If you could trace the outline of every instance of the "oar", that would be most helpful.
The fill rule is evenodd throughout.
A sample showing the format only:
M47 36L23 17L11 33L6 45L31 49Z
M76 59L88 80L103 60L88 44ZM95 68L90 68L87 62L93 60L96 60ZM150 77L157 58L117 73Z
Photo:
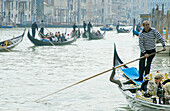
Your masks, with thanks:
M107 70L92 76L77 82L70 85L59 90L47 95L40 98L34 101L35 102L37 102L42 99L52 95L61 91L69 88L83 82L98 76L103 74L112 70L126 65L141 59L145 58L145 56L143 56L139 58L126 63L119 65ZM150 56L163 51L164 50L162 50L155 52L148 55Z
M0 46L0 48L2 48L9 52L13 52L12 51L2 46Z
M40 34L46 38L48 37L44 36L41 32L39 32ZM53 46L55 46L50 40L49 41Z

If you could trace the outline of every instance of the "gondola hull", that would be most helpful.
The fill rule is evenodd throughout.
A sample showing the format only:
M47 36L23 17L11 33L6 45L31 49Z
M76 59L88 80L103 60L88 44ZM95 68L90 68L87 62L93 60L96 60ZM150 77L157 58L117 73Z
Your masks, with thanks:
M95 35L97 34L93 33L86 32L86 34L90 41L91 40L96 40L103 39L105 34L105 31L104 33L100 35Z
M101 31L113 31L113 28L100 28Z
M12 38L4 41L0 42L0 51L10 51L10 49L14 48L16 46L20 43L22 42L26 29L24 29L24 31L22 35L15 37Z
M30 34L29 30L27 35L30 41L36 46L51 46L55 45L56 46L63 45L67 45L71 44L77 40L77 36L72 37L68 39L67 40L67 41L60 42L48 41L44 41L36 39L30 35Z
M128 33L132 30L130 29L124 29L116 28L118 34L119 33Z

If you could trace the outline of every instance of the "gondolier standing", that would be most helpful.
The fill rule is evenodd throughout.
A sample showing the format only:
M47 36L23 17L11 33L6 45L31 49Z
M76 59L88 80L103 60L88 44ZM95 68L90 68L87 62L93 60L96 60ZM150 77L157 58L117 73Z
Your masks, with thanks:
M44 32L45 22L44 24L43 20L41 20L40 27L41 27L40 32L41 37L43 38ZM43 35L42 36L42 34L43 34Z
M92 27L92 25L89 21L88 26L88 32L89 34Z
M75 32L77 27L76 23L74 23L73 28L73 32Z
M161 42L163 47L163 51L167 50L166 49L165 46L165 42L163 38L160 34L156 29L150 27L150 25L149 20L148 22L147 20L143 22L144 29L142 31L139 35L139 45L141 53L140 57L145 56L146 58L141 59L139 62L139 78L135 79L137 81L142 81L143 79L143 75L145 71L145 76L150 73L151 63L155 55L149 56L149 54L156 52L156 39L160 41ZM146 65L145 64L145 60L147 60Z
M32 36L35 37L36 30L36 28L38 32L38 28L36 20L32 25L31 27L32 29Z
M86 24L84 20L83 23L84 32L86 32Z

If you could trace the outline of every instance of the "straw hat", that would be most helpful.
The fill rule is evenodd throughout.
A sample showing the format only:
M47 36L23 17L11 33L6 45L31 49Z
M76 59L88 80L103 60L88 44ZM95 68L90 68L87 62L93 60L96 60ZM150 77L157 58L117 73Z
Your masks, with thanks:
M160 73L156 73L154 77L155 78L163 79L163 75Z

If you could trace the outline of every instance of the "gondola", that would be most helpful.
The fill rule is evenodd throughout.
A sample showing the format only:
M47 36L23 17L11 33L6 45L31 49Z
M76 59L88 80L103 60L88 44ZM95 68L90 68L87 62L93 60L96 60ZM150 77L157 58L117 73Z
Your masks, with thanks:
M24 29L24 31L22 35L15 37L12 38L4 41L0 42L0 51L12 51L10 49L14 48L16 46L21 42L22 42L26 29Z
M66 41L60 42L62 41L57 42L53 41L47 41L39 40L31 36L29 31L28 29L28 33L27 36L32 43L36 46L52 46L56 45L54 46L63 45L67 45L71 44L77 40L77 35L73 36L72 36L68 39Z
M101 27L100 30L103 31L113 31L113 28L111 27L106 28L108 27Z
M105 34L105 32L99 35L98 36L95 32L91 32L93 33L87 31L86 34L89 40L94 40L103 39Z
M119 70L117 70L113 69L113 71L110 77L110 81L118 85L118 87L122 93L123 93L127 100L131 109L133 110L137 109L144 110L152 110L156 111L158 110L165 111L163 110L169 111L170 109L170 105L161 103L162 104L157 103L153 103L153 99L150 97L151 98L146 97L143 95L143 91L147 84L146 83L146 82L148 78L145 77L145 81L144 80L140 81L133 80L139 76L138 70L134 67L129 67L125 65L125 66L120 67ZM118 66L123 63L119 57L116 50L116 46L114 46L114 53L113 62L113 66ZM169 80L168 78L165 79Z
M130 29L118 28L116 28L117 32L118 33L128 33L132 30Z

